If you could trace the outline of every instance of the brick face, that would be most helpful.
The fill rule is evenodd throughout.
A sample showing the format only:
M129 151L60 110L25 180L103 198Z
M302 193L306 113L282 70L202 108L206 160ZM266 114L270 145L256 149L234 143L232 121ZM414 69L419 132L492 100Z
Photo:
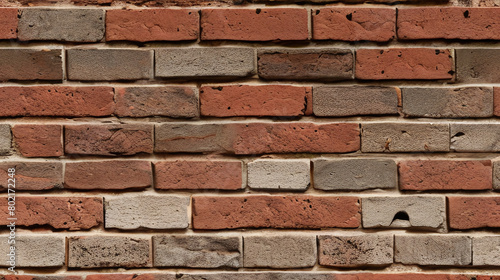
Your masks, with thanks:
M14 8L0 8L0 39L13 39L17 38L18 14L18 9Z
M491 228L495 228L500 227L500 222L497 217L498 217L500 210L500 199L497 197L459 197L448 197L449 211L449 218L450 228L455 229L460 229Z
M0 81L15 80L30 80L61 81L63 78L62 51L61 49L0 49L0 64L3 66L0 70Z
M64 151L62 140L63 129L61 125L16 125L12 128L12 132L15 145L20 154L25 157L58 157L63 155Z

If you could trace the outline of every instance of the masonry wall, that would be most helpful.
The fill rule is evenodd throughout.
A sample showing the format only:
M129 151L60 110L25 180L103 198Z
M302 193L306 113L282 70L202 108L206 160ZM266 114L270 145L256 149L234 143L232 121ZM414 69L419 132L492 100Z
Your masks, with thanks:
M58 1L1 0L0 17L0 204L0 272L5 280L168 280L172 279L283 280L496 280L500 279L500 162L497 154L500 150L500 14L499 1L345 1L337 4L321 0L291 1L174 0L138 1L88 0Z

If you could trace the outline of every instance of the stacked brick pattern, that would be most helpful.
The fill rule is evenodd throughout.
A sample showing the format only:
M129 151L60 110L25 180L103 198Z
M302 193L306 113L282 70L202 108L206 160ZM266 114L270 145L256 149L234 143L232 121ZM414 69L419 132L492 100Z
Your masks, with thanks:
M183 4L188 8L124 6L117 0L63 2L41 2L41 7L24 7L25 1L5 1L0 9L0 187L4 193L0 202L0 225L9 225L8 181L11 168L16 169L17 267L25 276L9 275L6 262L0 262L4 279L117 280L217 279L416 280L500 280L500 164L496 152L500 152L500 48L500 7L462 7L441 1L420 5L410 2L344 5L297 5L278 1L271 6L260 3L221 3L207 7L205 2L127 1L152 6ZM9 254L7 227L2 233L2 256Z

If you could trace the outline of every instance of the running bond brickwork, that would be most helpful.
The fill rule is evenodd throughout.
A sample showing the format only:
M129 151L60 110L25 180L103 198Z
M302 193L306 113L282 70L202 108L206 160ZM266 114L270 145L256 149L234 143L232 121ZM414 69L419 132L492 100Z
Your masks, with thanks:
M500 267L500 89L500 1L496 0L273 0L0 0L0 211L0 280L343 280L500 280ZM15 264L16 275L7 269Z

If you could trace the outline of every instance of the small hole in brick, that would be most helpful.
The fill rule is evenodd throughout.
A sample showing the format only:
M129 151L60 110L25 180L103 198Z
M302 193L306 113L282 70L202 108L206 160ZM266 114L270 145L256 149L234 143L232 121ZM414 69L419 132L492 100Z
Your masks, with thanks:
M317 16L320 12L320 10L316 10L316 14Z
M464 18L469 18L470 17L469 12L467 9L464 13Z
M260 14L261 13L261 9L259 8L257 9L256 10L256 14Z
M352 13L348 14L347 13L346 18L350 21L352 21Z
M391 226L398 227L411 227L409 216L405 211L398 211L393 218L392 223L391 221Z

